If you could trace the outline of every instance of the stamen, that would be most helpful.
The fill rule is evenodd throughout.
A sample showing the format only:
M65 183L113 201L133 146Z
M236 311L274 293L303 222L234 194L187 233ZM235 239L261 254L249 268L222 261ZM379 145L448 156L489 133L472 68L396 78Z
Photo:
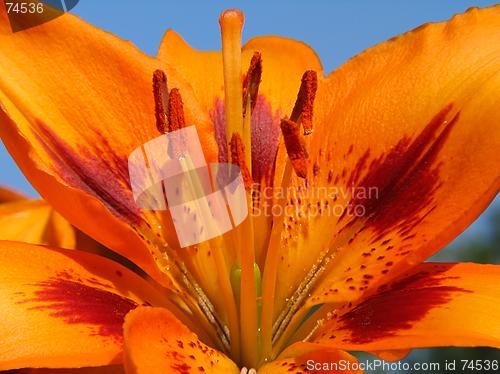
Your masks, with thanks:
M171 133L172 132L186 127L185 122L182 99L179 91L177 88L173 88L170 92L168 99L168 116L167 114L168 121L167 132ZM171 149L173 157L179 159L185 157L187 150L184 134L175 133L170 136L172 136Z
M227 10L220 15L219 23L221 28L222 44L223 66L225 97L226 131L228 144L234 132L243 133L243 119L241 113L243 105L242 90L241 49L241 34L244 21L244 16L242 12L238 10Z
M253 113L257 99L259 86L261 81L262 71L262 61L260 52L255 52L252 57L248 71L243 82L243 98L244 102L243 107L243 115L246 115L247 99L249 98L251 101L251 112Z
M285 118L281 120L280 126L282 131L288 156L290 158L293 168L298 176L302 178L306 178L307 174L306 158L303 146L299 134L299 126L294 122Z
M310 135L313 131L312 126L314 101L318 85L317 74L313 69L305 72L302 78L301 84L297 98L290 120L300 125L301 123L304 127L304 135Z
M231 162L236 165L241 169L243 179L245 186L245 188L249 193L251 188L253 181L248 168L246 164L245 157L245 148L242 141L241 136L237 133L233 133L233 135L230 143L231 155Z
M161 70L156 70L153 74L153 91L155 107L155 112L156 124L158 131L162 134L166 133L165 132L166 119L165 121L166 113L165 108L167 107L168 97L167 79L165 73Z
M177 88L173 88L170 92L168 100L168 125L167 132L175 131L186 127L185 124L182 99L179 91Z

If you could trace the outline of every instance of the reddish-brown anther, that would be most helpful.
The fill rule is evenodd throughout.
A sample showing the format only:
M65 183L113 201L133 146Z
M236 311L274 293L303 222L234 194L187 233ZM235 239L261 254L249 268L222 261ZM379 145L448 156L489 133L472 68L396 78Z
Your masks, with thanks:
M174 87L170 92L168 100L168 111L167 120L168 118L167 132L171 133L186 127L185 122L182 99L178 89ZM171 150L174 157L179 158L183 157L186 153L186 140L182 133L171 134Z
M317 73L313 70L309 70L304 73L297 98L290 120L296 123L301 115L302 117L302 124L304 128L304 135L311 134L313 130L312 127L314 101L318 85Z
M231 156L231 162L239 167L241 171L246 190L249 191L253 181L249 170L246 164L245 159L245 148L242 141L241 136L235 132L232 137L230 142Z
M243 113L245 116L248 94L250 94L251 106L252 114L256 103L259 87L261 81L262 71L262 61L260 52L255 52L252 57L248 71L243 82Z
M306 178L307 174L306 159L305 153L299 134L299 129L298 125L294 122L286 118L281 120L280 126L283 134L284 139L287 152L292 164L293 168L298 176L302 178Z
M158 130L161 134L165 134L166 120L166 113L165 108L168 101L168 97L167 80L165 73L161 70L156 70L153 74L153 90L155 107L155 111L156 125Z

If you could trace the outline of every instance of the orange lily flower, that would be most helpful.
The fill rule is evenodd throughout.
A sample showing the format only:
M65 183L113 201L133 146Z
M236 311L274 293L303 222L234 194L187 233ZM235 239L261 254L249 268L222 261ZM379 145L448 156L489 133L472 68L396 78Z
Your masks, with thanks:
M426 25L367 50L325 77L316 54L305 44L278 37L258 37L241 46L242 12L229 10L221 15L223 53L194 51L176 34L168 30L156 58L150 58L123 41L68 14L40 26L12 35L4 8L0 6L0 137L26 177L55 211L90 237L136 264L152 278L147 280L119 263L84 251L21 242L19 236L0 242L0 370L23 368L88 368L89 372L239 373L244 366L266 373L336 372L344 362L346 372L361 372L362 366L346 351L364 350L386 360L399 360L413 348L440 346L500 346L500 266L492 265L423 262L466 228L483 211L500 190L500 164L497 156L500 143L500 6L472 10L447 22ZM248 217L231 232L182 249L169 210L143 210L134 199L128 167L129 155L175 123L196 129L207 162L234 162L240 167L247 191ZM183 223L195 222L198 208L184 211ZM16 218L12 211L0 211L0 217ZM71 226L55 235L61 239Z

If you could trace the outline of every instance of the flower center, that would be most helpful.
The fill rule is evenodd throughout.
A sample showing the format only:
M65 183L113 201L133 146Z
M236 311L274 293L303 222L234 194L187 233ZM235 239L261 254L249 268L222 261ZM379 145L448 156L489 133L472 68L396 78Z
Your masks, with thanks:
M278 353L273 345L287 328L287 321L274 321L274 302L281 235L285 214L273 215L271 221L251 215L236 228L224 235L220 246L212 247L221 292L224 296L226 319L220 318L202 289L190 275L184 264L179 265L189 282L189 286L197 292L196 298L206 318L215 329L222 348L239 366L258 367L268 360L276 357ZM227 152L227 161L240 167L245 185L248 210L252 212L255 201L251 187L254 182L260 182L257 172L252 169L252 125L251 116L258 100L258 93L262 75L263 61L259 52L255 52L246 75L242 75L241 35L244 19L243 13L238 10L230 10L223 13L219 20L221 30L225 100L224 101L226 142L219 143L219 152ZM296 102L290 117L281 119L280 124L282 136L277 147L269 157L276 164L276 154L280 147L285 147L288 155L282 178L281 190L286 192L294 171L298 177L305 178L307 174L306 160L308 155L303 136L312 133L313 106L317 85L317 75L315 71L307 71L303 76ZM185 127L183 107L180 92L175 88L168 92L167 78L163 72L157 70L153 76L156 125L160 133L171 132ZM178 146L172 145L168 152L182 161L187 151L181 139ZM259 241L254 232L265 225L271 228L268 241ZM284 213L288 196L282 194L276 202ZM228 258L228 251L224 251L224 246L229 246L235 255L233 259ZM262 269L257 265L256 252L261 253L264 260L260 262ZM251 373L256 371L243 369L242 373ZM300 129L302 125L304 129L302 135ZM259 136L268 136L262 132ZM274 203L271 196L270 204Z

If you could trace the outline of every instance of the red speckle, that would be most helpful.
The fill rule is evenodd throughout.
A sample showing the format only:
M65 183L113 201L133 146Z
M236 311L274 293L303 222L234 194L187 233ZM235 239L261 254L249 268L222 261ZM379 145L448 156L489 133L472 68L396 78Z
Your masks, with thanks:
M319 163L315 163L313 167L313 175L316 177L319 172L320 168L318 164Z
M172 364L171 363L170 368L181 374L190 374L189 371L191 368L190 366L184 363L177 364L176 362L176 364Z

